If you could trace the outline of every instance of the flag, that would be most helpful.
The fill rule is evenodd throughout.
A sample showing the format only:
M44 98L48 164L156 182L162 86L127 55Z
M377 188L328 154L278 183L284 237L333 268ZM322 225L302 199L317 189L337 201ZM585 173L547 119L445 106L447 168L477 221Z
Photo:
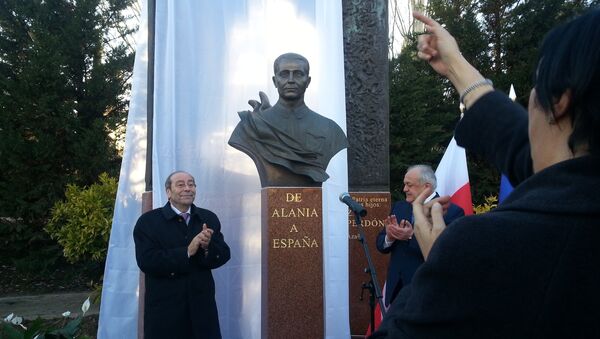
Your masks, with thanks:
M506 175L502 174L501 176L499 192L498 199L498 204L502 203L505 199L510 193L513 189L513 187L506 176ZM516 93L513 84L511 84L509 92L509 98L514 102L516 99Z
M380 304L378 303L377 303L375 309L374 316L375 328L376 331L379 327L383 319L383 316L381 312ZM372 333L371 328L371 324L368 325L367 331L365 335L365 338L368 338Z
M441 195L449 195L451 198L451 202L461 207L464 211L466 215L473 215L473 208L468 173L465 149L457 145L455 139L452 138L436 170L437 186L436 191Z
M376 331L379 327L383 319L383 315L381 311L380 303L377 301L374 312L374 327ZM385 300L386 290L386 284L385 282L382 290L382 294L383 302L386 312L388 311L389 306L385 306L386 302ZM369 324L364 338L368 338L372 333L371 324Z
M506 176L502 173L500 184L499 194L498 201L499 204L503 202L508 195L510 194L513 189L513 187Z

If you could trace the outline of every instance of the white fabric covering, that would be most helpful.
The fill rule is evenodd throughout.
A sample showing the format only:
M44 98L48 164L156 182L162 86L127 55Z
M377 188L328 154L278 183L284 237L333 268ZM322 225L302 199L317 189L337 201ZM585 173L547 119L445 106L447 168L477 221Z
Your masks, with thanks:
M223 338L260 338L260 308L261 288L260 183L254 163L248 156L226 144L239 119L237 111L250 109L247 99L258 99L258 90L266 91L273 104L278 96L271 80L274 59L284 52L298 52L310 60L312 80L305 98L310 108L334 120L345 130L344 74L341 0L250 0L204 1L192 0L156 1L156 28L153 157L153 206L157 207L165 204L164 180L172 170L186 170L196 177L197 189L196 205L210 209L219 216L226 241L231 248L232 260L214 272L218 307ZM144 21L139 35L133 85L124 156L106 267L98 338L135 338L137 334L137 306L138 270L135 260L132 230L141 210L141 194L144 189L146 122L146 85L147 53L144 10ZM347 170L346 149L332 159L327 170L331 177L323 186L325 312L326 322L326 338L350 338L348 312L348 219L346 206L338 201L338 195L347 190ZM298 325L302 326L303 318L298 315Z

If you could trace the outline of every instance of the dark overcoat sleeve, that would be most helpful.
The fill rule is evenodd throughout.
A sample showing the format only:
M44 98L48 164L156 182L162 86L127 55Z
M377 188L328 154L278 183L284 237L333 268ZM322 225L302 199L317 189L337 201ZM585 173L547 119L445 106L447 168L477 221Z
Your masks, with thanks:
M497 91L486 94L477 100L470 109L466 111L464 116L457 126L455 133L457 144L472 152L480 155L496 166L499 171L507 176L514 187L533 174L528 135L528 122L527 111L521 106L513 102L503 93Z
M200 268L212 269L217 268L225 264L230 258L230 248L226 243L223 235L221 231L221 225L217 215L208 210L200 208L196 208L192 214L192 222L194 227L198 227L196 234L200 232L204 223L206 223L207 227L213 230L213 234L210 241L208 251L205 253L201 248L192 258L192 263Z

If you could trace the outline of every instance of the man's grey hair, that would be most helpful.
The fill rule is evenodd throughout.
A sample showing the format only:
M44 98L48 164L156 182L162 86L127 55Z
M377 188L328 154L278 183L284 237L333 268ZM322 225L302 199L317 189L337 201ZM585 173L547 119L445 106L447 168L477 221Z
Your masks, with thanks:
M434 172L431 166L423 164L417 164L410 166L407 170L407 172L413 169L418 169L420 174L420 180L419 180L421 185L427 183L431 184L432 188L432 191L435 191L437 186L437 180Z
M179 173L185 173L190 175L194 181L195 181L194 177L190 174L189 173L184 171L178 170L179 171L175 171L170 174L169 175L166 180L165 183L165 190L169 189L171 187L172 181L172 176Z

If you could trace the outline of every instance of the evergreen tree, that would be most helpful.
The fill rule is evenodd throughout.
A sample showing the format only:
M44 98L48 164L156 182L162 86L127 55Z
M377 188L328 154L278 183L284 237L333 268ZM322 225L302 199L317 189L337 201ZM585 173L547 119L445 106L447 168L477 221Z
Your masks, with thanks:
M429 164L435 167L441 158L444 149L451 137L453 128L459 116L458 108L444 93L447 86L442 78L436 75L428 65L416 57L416 36L408 36L409 43L400 55L390 61L390 155L391 191L394 199L402 199L403 178L408 166L417 163Z
M511 83L516 87L518 101L526 107L536 65L537 51L545 34L553 27L588 8L597 6L600 1L564 0L430 0L427 9L428 14L443 25L455 37L465 58L471 63L486 77L492 79L497 89L508 93ZM415 46L413 37L411 45L407 45L400 56L391 60L390 93L390 140L391 180L392 192L396 193L402 186L403 175L406 165L419 162L431 163L435 167L440 159L433 154L441 155L452 134L458 105L458 94L448 81L435 80L440 76L427 71L427 64L414 58ZM467 153L470 181L475 205L485 203L485 196L498 195L499 174L490 164L473 154ZM438 101L443 96L443 105Z
M514 8L508 21L509 33L506 38L506 53L505 57L506 71L502 83L506 85L514 84L518 102L527 107L530 90L533 86L533 82L538 56L538 50L545 35L555 26L582 12L586 9L594 6L594 2L555 0L546 0L544 1L529 1L521 3Z
M125 122L128 102L125 98L129 87L128 80L132 71L133 51L122 40L110 38L116 32L126 36L133 32L124 28L124 11L132 4L133 0L60 0L44 1L0 0L0 105L0 230L5 250L11 250L14 255L24 255L17 251L23 244L18 241L48 241L42 229L55 202L63 198L66 184L88 185L96 181L101 172L117 173L120 161L115 142L107 135Z
M390 138L391 190L395 199L400 199L404 174L408 165L416 163L427 163L436 168L453 134L454 129L460 115L458 96L451 83L432 71L428 64L416 58L416 36L408 36L406 45L399 56L391 60L390 91ZM461 48L462 53L477 67L483 70L489 69L491 64L487 48L488 37L482 33L483 28L477 18L478 4L474 1L463 0L455 1L434 0L429 2L428 13L435 19L442 23L455 37ZM480 201L491 188L497 191L498 174L481 160L470 156L469 161L470 178L475 202Z
M502 29L506 15L505 11L511 1L494 0L480 2L471 0L447 1L433 0L430 9L437 19L442 22L455 38L465 58L485 76L490 78L496 83L496 70L502 68L503 44L494 44L494 42L503 41L505 35ZM467 151L467 157L472 196L474 204L480 204L484 201L486 196L497 194L499 185L499 173L489 162ZM458 106L459 95L453 88L448 90L454 94L452 98Z

